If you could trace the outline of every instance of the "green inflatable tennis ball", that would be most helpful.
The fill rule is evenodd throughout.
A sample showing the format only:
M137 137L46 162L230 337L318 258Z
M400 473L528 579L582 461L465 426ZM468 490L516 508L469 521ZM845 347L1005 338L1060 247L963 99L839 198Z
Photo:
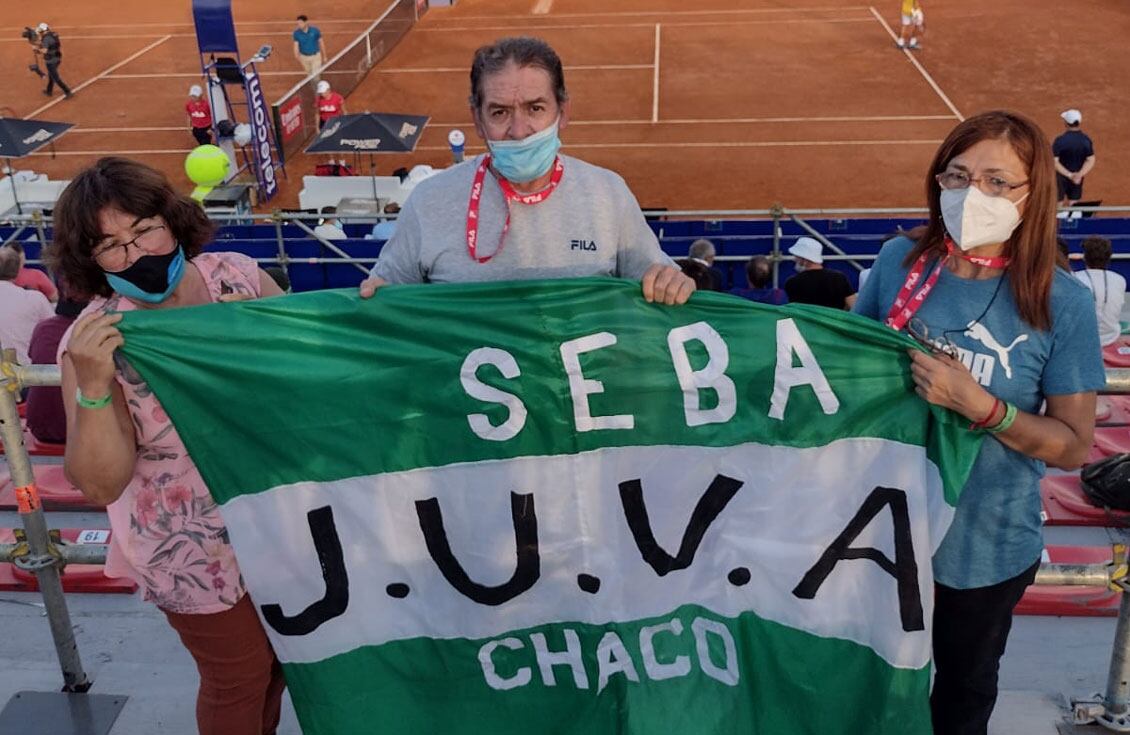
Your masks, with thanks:
M191 181L199 186L215 186L223 182L227 177L231 163L226 153L216 145L201 145L190 152L185 160L185 171Z

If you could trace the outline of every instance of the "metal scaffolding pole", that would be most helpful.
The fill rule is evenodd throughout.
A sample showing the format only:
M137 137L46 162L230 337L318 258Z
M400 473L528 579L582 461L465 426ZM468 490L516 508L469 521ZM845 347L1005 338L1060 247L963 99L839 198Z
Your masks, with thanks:
M17 504L26 540L26 553L17 557L14 563L20 568L34 573L43 599L64 681L64 690L68 692L86 692L92 684L83 668L64 596L60 574L62 560L49 537L46 520L38 495L30 459L24 442L16 400L23 385L16 367L6 357L0 357L0 435L4 443L9 473L16 490Z

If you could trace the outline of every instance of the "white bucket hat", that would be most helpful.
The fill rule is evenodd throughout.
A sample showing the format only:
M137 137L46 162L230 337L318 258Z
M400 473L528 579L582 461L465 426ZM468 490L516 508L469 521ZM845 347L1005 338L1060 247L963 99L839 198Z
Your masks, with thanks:
M1080 110L1072 108L1074 109L1069 109L1061 113L1062 118L1068 125L1073 125L1081 123L1082 116Z
M813 238L809 237L801 237L787 250L793 256L801 258L820 265L823 261L823 257L822 253L823 247L821 243Z

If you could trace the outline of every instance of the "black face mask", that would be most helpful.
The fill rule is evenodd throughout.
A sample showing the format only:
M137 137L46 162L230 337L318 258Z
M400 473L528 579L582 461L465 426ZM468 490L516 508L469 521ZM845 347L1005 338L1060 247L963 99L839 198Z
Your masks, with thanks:
M162 255L146 255L140 258L123 271L106 274L111 285L117 290L114 283L115 278L129 283L147 294L162 294L168 290L170 285L170 275L179 280L180 273L170 274L170 266L178 257L182 257L182 249L178 246L169 253ZM126 293L127 296L139 296L136 294ZM177 270L184 271L183 266Z

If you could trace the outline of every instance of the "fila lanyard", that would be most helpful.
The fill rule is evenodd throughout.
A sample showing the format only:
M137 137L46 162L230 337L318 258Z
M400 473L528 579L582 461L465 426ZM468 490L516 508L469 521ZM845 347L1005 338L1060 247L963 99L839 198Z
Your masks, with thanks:
M1011 259L1005 256L983 257L957 252L953 241L947 236L945 240L946 254L939 259L936 266L920 289L912 295L915 287L924 275L927 262L931 256L931 252L923 252L915 262L888 313L885 324L897 331L901 331L919 309L937 282L947 257L954 254L971 263L985 267L1001 269L1008 267Z
M493 254L480 257L477 253L479 222L479 213L485 178L492 157L487 153L477 168L471 190L466 223L467 246L470 257L481 264L485 264L502 250L509 227L512 203L531 205L546 201L557 187L563 177L563 164L559 156L555 158L549 183L542 191L529 194L522 194L514 190L513 185L502 177L496 178L503 193L507 209L506 219L498 246Z

